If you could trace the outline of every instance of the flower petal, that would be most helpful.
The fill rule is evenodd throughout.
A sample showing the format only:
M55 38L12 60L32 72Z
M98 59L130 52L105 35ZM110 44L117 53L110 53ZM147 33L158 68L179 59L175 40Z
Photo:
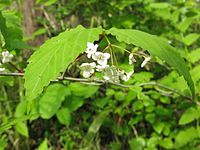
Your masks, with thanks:
M89 78L91 75L91 73L86 71L83 71L83 77L85 78Z
M96 64L97 63L94 62L90 63L90 66L93 68L97 67L96 66Z
M142 68L150 61L151 57L146 57L144 61L142 62L141 67Z
M105 58L108 59L110 58L110 54L108 53L104 53Z

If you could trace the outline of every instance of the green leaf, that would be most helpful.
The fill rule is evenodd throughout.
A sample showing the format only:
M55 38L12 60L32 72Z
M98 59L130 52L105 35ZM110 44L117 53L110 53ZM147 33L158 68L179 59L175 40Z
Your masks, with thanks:
M150 138L149 138L147 142L147 144L148 150L156 150L156 148L160 141L160 137L154 136Z
M71 113L68 108L61 108L61 109L57 111L56 116L60 123L68 126L69 124L70 126L71 120Z
M24 43L22 39L23 39L23 32L21 26L21 21L20 17L18 17L16 12L14 11L0 11L0 29L1 33L3 36L5 41L5 45L4 47L9 50L17 49L26 48L28 47L26 43Z
M146 140L141 137L139 137L129 140L129 142L130 150L143 150L145 146L146 142L144 141Z
M183 75L189 86L193 96L195 95L194 83L193 82L190 75L187 65L184 60L184 59L180 57L180 56L175 50L172 46L168 45L166 41L154 35L151 35L147 33L141 31L130 29L123 29L111 28L108 32L115 36L116 36L117 40L121 42L124 42L128 44L133 44L146 50L149 51L150 54L154 56L158 56L161 59L165 61L170 65L176 69L180 75Z
M15 112L15 114L14 114L16 118L19 118L25 115L27 108L27 101L21 101L17 106ZM26 137L30 136L29 135L28 132L28 128L26 122L17 122L17 124L15 126L16 131L22 135Z
M8 120L8 121L3 123L3 124L0 125L0 134L6 131L12 127L12 126L17 124L18 123L25 121L28 121L26 120L30 119L31 116L21 116L20 118L16 118Z
M190 33L192 34L189 34L185 37L183 39L184 45L185 43L188 47L189 46L195 42L200 36L200 34L194 33Z
M1 10L0 13L0 30L2 35L3 35L6 45L6 47L10 47L10 39L8 35L9 35L8 31L8 27L6 25L6 20L3 15Z
M5 150L5 149L8 144L8 139L6 135L4 133L2 136L1 134L0 141L0 150Z
M15 126L16 131L22 135L28 138L29 134L28 133L28 128L26 124L27 123L22 122L18 122Z
M194 67L190 72L190 73L192 76L192 78L196 85L198 85L198 81L200 80L200 65L198 65Z
M0 83L3 84L10 86L14 86L14 77L5 76L1 76L0 79Z
M150 113L145 115L145 120L148 121L148 122L153 124L155 122L156 118L156 114L154 113Z
M142 72L136 73L135 73L133 77L135 81L140 82L138 83L149 82L154 76L152 73L148 72L140 71Z
M15 117L19 117L23 116L26 112L27 108L27 101L21 101L17 106L15 112Z
M175 25L179 19L180 11L178 9L174 11L171 15L171 20Z
M150 3L149 7L157 9L164 9L169 7L171 5L169 3L161 2L157 3Z
M93 100L93 105L96 106L100 108L104 108L104 106L108 103L110 99L106 97L104 98L100 98Z
M169 138L165 138L159 142L159 145L164 148L167 149L172 149L173 145L173 143L171 139Z
M49 6L54 4L59 0L49 0L46 2L45 3L44 5L46 6Z
M123 101L125 98L125 93L120 91L119 92L115 92L115 96L114 94L115 99L119 101Z
M193 63L194 63L199 60L200 60L200 48L193 50L188 54L188 60Z
M86 29L82 26L78 26L77 28L70 30L68 30L51 39L47 41L33 54L29 60L29 63L25 71L25 80L26 96L28 100L31 100L36 98L38 94L42 93L44 87L48 85L50 81L55 79L59 76L60 72L64 72L70 63L74 61L78 56L81 53L85 51L87 46L87 42L92 42L98 39L100 34L102 33L102 29L100 28Z
M40 145L39 144L38 150L48 150L48 140L45 138Z
M179 121L179 125L182 125L187 124L193 121L199 117L199 115L197 109L193 108L195 107L191 107L189 108L184 112Z
M41 98L39 102L39 113L40 113L42 118L47 119L51 118L52 116L56 114L57 110L61 107L61 105L65 98L65 96L70 95L70 91L64 85L58 84L51 84L46 90L44 94Z
M68 96L64 102L63 105L63 107L67 107L71 113L72 112L75 111L84 104L84 99L81 97L76 96L72 95L70 96Z
M180 131L176 137L175 138L175 142L174 146L177 148L179 148L185 145L189 142L193 141L194 139L198 137L197 130L193 127L191 127L183 131Z
M192 16L191 18L187 18L178 24L177 27L181 32L185 32L189 27L192 23L193 20Z
M162 122L158 122L158 123L153 124L153 128L156 132L160 134L163 130L165 126L166 125Z
M100 86L90 85L86 85L79 83L72 83L68 86L72 93L72 95L80 96L85 98L89 98L90 97L97 92L97 91L99 87Z
M142 110L144 107L143 103L141 102L143 101L138 100L134 102L133 101L132 107L133 111L135 111Z

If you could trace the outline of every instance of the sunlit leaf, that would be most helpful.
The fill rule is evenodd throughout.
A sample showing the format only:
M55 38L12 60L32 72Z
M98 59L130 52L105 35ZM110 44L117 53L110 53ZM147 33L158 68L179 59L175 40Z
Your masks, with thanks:
M183 58L180 57L180 56L175 50L172 46L168 45L166 41L156 36L137 30L127 29L123 29L111 28L111 29L107 31L116 37L118 41L124 42L128 44L132 44L142 48L148 51L149 51L150 54L154 56L157 56L164 61L165 61L170 65L176 69L179 73L181 75L183 75L189 86L191 90L193 97L195 94L194 84L193 82L186 63L185 63Z
M49 149L48 146L48 141L46 137L39 146L38 149L39 150L48 150Z
M200 36L200 34L192 33L190 34L187 35L187 36L183 38L183 42L188 46L194 43Z
M189 108L184 112L179 121L179 124L182 125L187 124L195 120L195 119L199 119L198 118L200 115L200 113L199 115L197 109L193 108L195 107L191 107Z
M193 141L194 139L198 137L197 130L193 127L191 127L187 129L179 132L177 135L175 139L175 147L178 148L179 148L185 145L189 142Z
M60 72L63 72L67 68L69 64L75 60L79 54L85 51L87 46L87 42L92 42L98 39L99 38L99 34L101 34L102 30L101 28L86 29L82 26L78 26L78 27L74 29L68 30L51 39L47 41L33 54L29 60L29 63L25 71L25 81L26 95L28 100L34 99L42 92L44 87L48 85L50 81L55 79L59 76Z

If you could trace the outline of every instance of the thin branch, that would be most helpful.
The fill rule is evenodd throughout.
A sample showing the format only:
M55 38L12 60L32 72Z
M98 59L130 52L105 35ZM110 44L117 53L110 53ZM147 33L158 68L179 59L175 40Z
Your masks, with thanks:
M154 86L164 89L173 93L175 93L187 99L192 100L192 97L187 96L183 94L177 90L162 84L155 82L149 82L143 83L136 85L128 85L112 82L103 80L95 79L86 79L80 78L64 77L59 77L55 80L52 80L52 82L59 82L64 80L80 82L87 84L98 85L106 84L110 84L126 88L130 88L140 86L138 87L149 86ZM0 76L14 76L23 77L24 75L24 73L0 73Z
M48 14L49 13L45 10L44 6L41 6L41 10L43 11L44 15L44 16L48 21L51 26L54 30L57 30L58 27L57 26L55 20L52 15Z
M19 72L22 73L24 71L21 70L15 65L11 62L9 62L9 66L10 65L14 68Z
M1 73L0 71L0 76L16 76L23 77L24 75L24 73Z
M132 126L133 131L135 136L136 136L137 139L138 137L138 133L135 127L136 126Z
M155 82L148 82L146 83L142 83L138 85L141 86L145 86L150 85L159 87L167 90L177 94L188 99L192 100L192 97L187 96L183 94L177 90L162 84Z

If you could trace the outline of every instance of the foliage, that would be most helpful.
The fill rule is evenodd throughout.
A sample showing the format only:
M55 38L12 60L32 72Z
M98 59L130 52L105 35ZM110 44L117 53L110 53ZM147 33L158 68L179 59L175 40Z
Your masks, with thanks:
M200 59L200 2L196 0L171 0L166 2L155 0L139 0L131 1L123 0L119 1L113 0L108 1L94 0L81 1L77 0L36 0L34 9L38 13L32 21L36 24L36 28L32 35L22 34L26 27L23 23L23 16L27 14L23 8L24 2L16 0L0 0L0 53L7 50L14 56L11 62L0 64L0 68L5 68L5 72L0 72L0 149L37 149L41 150L52 149L114 149L148 150L167 149L200 149L200 143L200 67L199 63ZM102 73L97 71L88 79L83 79L81 75L81 63L91 63L93 59L88 59L84 53L87 47L87 41L98 45L98 51L110 53L112 59L110 63L114 72L119 68L128 72L134 69L134 73L127 82L114 82L102 80ZM135 54L133 65L129 65L129 53ZM140 64L151 55L151 60L142 68ZM24 75L24 79L19 76L8 76L9 72ZM39 40L40 43L35 45L31 43ZM0 60L5 56L0 55ZM41 46L41 40L45 42Z

